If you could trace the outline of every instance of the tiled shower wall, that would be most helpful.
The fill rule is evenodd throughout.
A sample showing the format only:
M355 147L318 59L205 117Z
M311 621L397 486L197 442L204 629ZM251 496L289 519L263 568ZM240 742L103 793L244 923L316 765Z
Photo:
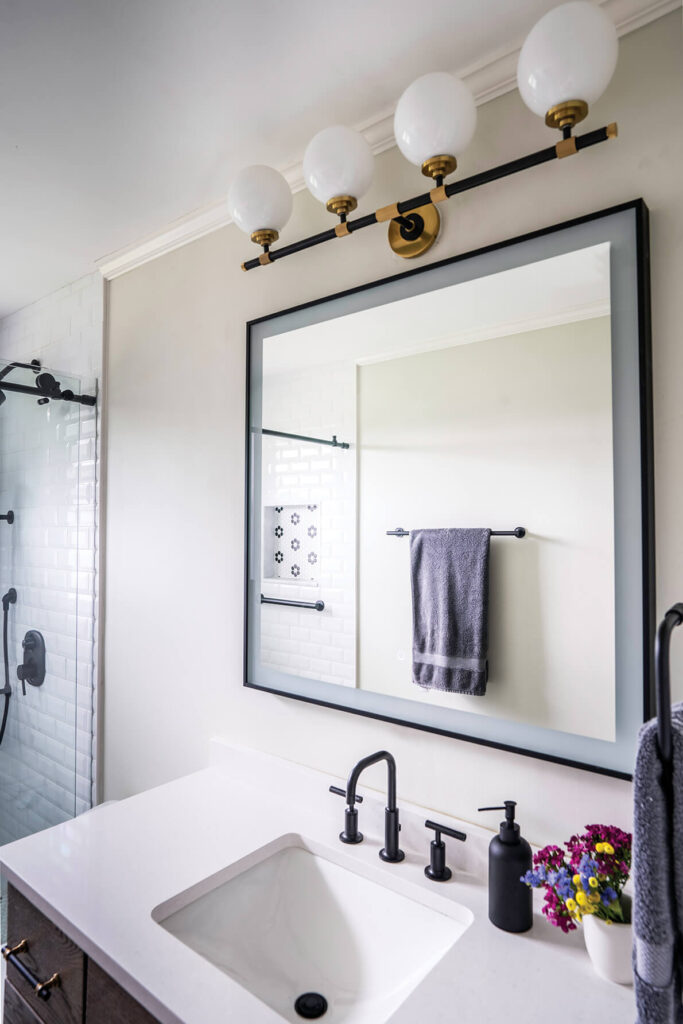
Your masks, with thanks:
M53 403L1 424L0 484L3 506L11 507L18 474L31 470L40 499L30 504L0 536L3 577L21 593L10 631L10 662L13 688L7 732L3 747L11 752L0 779L0 844L91 807L94 794L96 747L94 733L97 659L98 555L97 519L99 480L99 408ZM100 274L92 274L0 321L0 362L38 360L66 384L69 373L79 377L81 390L92 393L101 377L104 304L104 286ZM49 652L46 682L39 690L27 686L27 697L22 697L14 666L22 661L21 638L29 627L43 631ZM74 804L74 727L75 733L76 799Z
M312 602L324 600L324 612L271 605L261 606L261 653L263 664L300 676L351 686L355 685L356 636L355 605L356 455L355 363L349 362L298 369L263 379L263 427L304 435L349 442L350 450L270 436L262 437L262 515L264 531L272 526L272 509L287 506L316 506L316 532L319 528L314 583L271 578L273 542L263 536L264 572L261 591L268 597Z

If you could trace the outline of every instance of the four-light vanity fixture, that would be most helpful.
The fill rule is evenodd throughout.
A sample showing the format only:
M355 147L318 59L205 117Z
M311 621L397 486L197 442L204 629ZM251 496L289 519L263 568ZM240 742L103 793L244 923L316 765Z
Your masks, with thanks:
M302 163L307 188L339 221L334 227L272 251L271 247L293 211L290 187L278 171L263 165L247 167L238 174L228 194L229 211L235 223L264 251L241 265L247 271L334 238L352 234L375 223L389 222L388 238L391 248L402 257L417 257L428 250L439 234L440 219L437 204L453 196L557 158L564 158L618 135L616 123L575 137L573 130L608 86L616 65L618 45L615 27L606 13L588 0L573 0L549 11L532 29L520 52L517 71L518 90L527 106L536 114L545 118L546 125L563 133L558 144L459 181L445 183L445 179L457 169L457 158L472 140L476 125L476 104L468 87L459 79L445 72L432 72L415 80L399 98L394 117L394 131L397 145L405 157L435 183L430 191L349 221L348 217L372 184L373 154L363 135L343 126L327 127L310 141Z

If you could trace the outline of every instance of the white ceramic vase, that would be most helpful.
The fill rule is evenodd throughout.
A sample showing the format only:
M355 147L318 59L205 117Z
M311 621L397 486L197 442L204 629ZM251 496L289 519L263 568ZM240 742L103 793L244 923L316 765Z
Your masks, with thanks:
M630 899L621 896L629 923L608 923L591 915L584 916L582 923L586 948L594 968L598 975L611 982L622 985L633 985L632 960L633 930L630 921Z

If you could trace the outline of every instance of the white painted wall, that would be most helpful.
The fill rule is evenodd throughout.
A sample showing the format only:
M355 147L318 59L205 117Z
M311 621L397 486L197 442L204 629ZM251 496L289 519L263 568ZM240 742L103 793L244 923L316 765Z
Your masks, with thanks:
M99 459L98 407L54 403L37 408L31 398L9 394L0 412L0 506L15 509L15 523L0 532L0 571L3 586L16 586L19 599L10 614L10 660L13 688L6 736L0 751L0 844L63 820L92 806L97 752L94 732L97 651ZM87 276L0 321L0 362L40 360L44 367L55 372L63 386L92 393L101 377L104 306L104 285L100 273ZM28 628L38 628L45 637L48 654L46 682L38 689L29 686L24 698L13 668L23 660L21 641ZM13 379L30 384L30 371L14 372Z
M105 775L106 796L124 796L198 768L208 760L208 737L219 732L241 743L343 775L360 755L387 746L399 760L399 796L472 820L476 806L516 797L525 830L533 841L558 841L587 821L606 820L628 827L631 816L631 789L627 783L242 688L243 602L242 547L243 520L245 320L406 269L387 247L383 228L377 227L245 275L239 265L250 252L250 242L231 226L111 282L108 370L109 401ZM587 129L618 119L620 139L453 200L444 211L444 231L426 263L642 195L652 210L653 292L659 613L680 596L683 585L683 476L680 469L683 291L683 191L679 183L683 156L683 89L681 21L678 11L621 40L620 65L609 89L592 111ZM548 145L555 138L512 92L480 108L476 141L459 162L462 176ZM422 179L393 149L377 159L375 183L360 212L415 193ZM302 237L330 222L322 207L305 194L298 195L286 239ZM673 661L679 696L683 696L683 644L678 643ZM367 779L381 785L380 771Z
M611 342L609 317L604 317L448 348L359 367L359 684L362 688L477 715L484 715L607 740L615 738L614 567ZM492 537L490 553L488 683L484 698L424 689L412 683L412 613L409 542L384 535L397 523L407 529L488 526L494 529L528 528L524 541Z

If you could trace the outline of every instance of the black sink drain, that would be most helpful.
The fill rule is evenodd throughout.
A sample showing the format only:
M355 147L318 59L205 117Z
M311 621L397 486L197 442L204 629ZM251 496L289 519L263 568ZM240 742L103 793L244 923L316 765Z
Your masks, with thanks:
M306 1019L316 1019L322 1017L325 1013L328 1007L327 1000L321 994L314 992L307 992L299 996L296 1000L294 1006L297 1013L302 1017Z

